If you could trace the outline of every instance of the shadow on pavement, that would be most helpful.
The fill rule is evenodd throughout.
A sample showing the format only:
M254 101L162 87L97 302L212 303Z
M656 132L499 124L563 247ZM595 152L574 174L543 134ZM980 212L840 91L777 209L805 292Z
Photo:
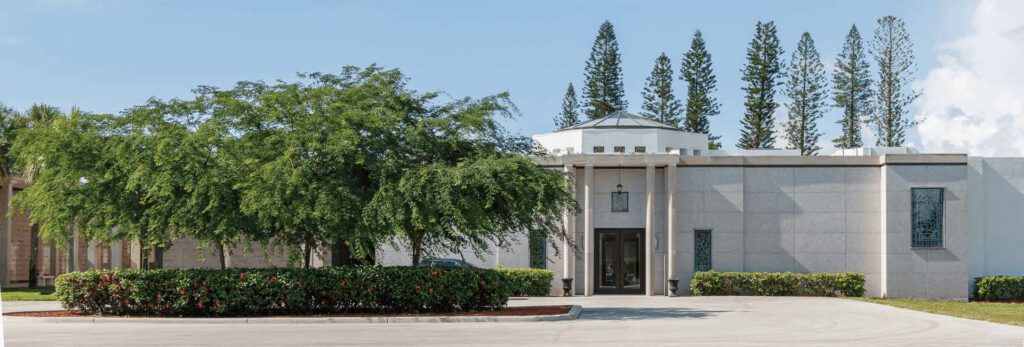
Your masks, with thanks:
M661 308L639 307L590 307L584 306L583 311L578 320L636 320L655 319L678 318L706 318L725 311L692 310L683 308Z

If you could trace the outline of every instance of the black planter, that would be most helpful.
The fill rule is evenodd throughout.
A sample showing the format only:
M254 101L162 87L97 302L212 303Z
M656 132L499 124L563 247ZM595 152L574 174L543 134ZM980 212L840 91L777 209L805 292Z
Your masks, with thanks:
M573 279L571 278L564 278L562 279L563 285L563 296L572 296L572 283Z
M671 279L668 279L669 289L672 295L675 296L678 290L678 287L679 279L673 279L675 278Z

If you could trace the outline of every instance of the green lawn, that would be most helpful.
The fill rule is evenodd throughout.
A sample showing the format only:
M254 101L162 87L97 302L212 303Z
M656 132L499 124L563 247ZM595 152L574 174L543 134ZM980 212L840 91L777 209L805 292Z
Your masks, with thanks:
M57 299L54 294L54 287L41 287L39 288L3 288L0 291L0 300L7 301L56 301Z
M851 298L857 300L893 306L903 308L970 319L974 319L1006 324L1024 326L1024 304L981 302L967 302L944 300L905 299Z

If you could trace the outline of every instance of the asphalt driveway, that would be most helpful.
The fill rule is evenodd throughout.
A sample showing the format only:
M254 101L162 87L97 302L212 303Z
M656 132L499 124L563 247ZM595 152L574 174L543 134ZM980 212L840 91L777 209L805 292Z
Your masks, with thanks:
M3 317L4 336L8 345L343 345L683 345L911 345L974 346L985 345L1024 346L1024 327L1019 327L950 317L849 300L828 298L714 297L684 297L597 296L593 297L512 299L511 306L534 305L579 304L585 308L579 320L554 322L499 323L291 324L161 324L139 323L110 324L88 323L44 323L27 318ZM53 303L31 304L4 302L4 311L37 310Z

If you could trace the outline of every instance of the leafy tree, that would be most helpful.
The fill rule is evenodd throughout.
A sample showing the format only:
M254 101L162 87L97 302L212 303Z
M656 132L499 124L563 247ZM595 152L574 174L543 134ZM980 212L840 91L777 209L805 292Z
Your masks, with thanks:
M240 134L236 149L243 164L239 172L243 173L236 187L240 190L240 209L253 218L266 235L252 235L254 239L286 246L291 259L300 259L304 267L309 267L315 250L326 249L339 239L354 237L359 223L362 207L371 188L363 164L366 160L363 149L371 134L361 132L357 124L376 124L375 113L388 113L392 102L404 102L393 98L392 91L375 73L377 69L361 70L348 67L341 75L315 73L300 75L301 82L267 84L263 82L241 82L233 90L220 93L217 101L222 121L231 128L227 132Z
M559 116L555 118L555 124L557 129L563 129L580 123L579 111L580 107L576 95L575 89L572 83L570 83L563 99L562 108Z
M584 100L586 108L585 112L590 119L600 118L618 111L625 110L628 106L625 96L621 65L621 57L618 49L618 45L613 26L609 21L605 21L600 27L589 58L586 64L585 73Z
M220 268L226 268L227 248L234 246L242 239L242 234L261 235L253 219L241 210L241 191L235 187L240 183L242 163L233 147L238 141L228 133L228 126L212 113L215 90L203 86L196 91L200 94L193 100L150 101L145 105L125 111L124 123L129 126L146 129L146 139L153 149L135 157L135 181L141 183L139 189L144 189L152 202L149 213L166 215L169 228L180 234L187 235L197 240L202 250L210 245L217 246Z
M875 109L870 121L876 133L878 146L901 147L906 139L906 129L916 124L909 117L909 105L921 95L920 91L907 90L917 67L913 51L913 46L903 20L893 16L886 16L878 19L871 50L879 70L876 92Z
M73 239L74 235L68 227L73 226L84 239L106 243L116 240L138 240L144 248L162 247L174 232L167 227L169 220L166 215L152 212L154 201L148 196L146 187L138 178L136 157L153 149L144 128L124 127L115 116L93 114L74 109L67 115L60 115L48 121L48 125L25 128L18 136L13 147L17 166L32 183L14 198L16 208L32 210L31 223L40 225L40 236L53 241L62 248Z
M842 110L844 116L838 121L842 129L841 135L833 140L836 147L841 148L855 148L863 146L861 131L861 123L871 115L871 100L872 94L869 64L864 51L862 40L857 28L854 24L847 35L841 52L835 63L835 68L832 75L833 85L832 93L834 105Z
M531 148L528 139L507 135L498 122L500 118L512 116L516 111L505 93L478 99L463 99L448 103L434 103L437 93L417 94L396 85L396 92L410 102L398 118L390 119L393 137L371 151L382 155L373 171L379 188L363 211L363 227L368 231L360 234L374 238L367 243L386 243L401 244L410 249L414 266L427 254L444 251L457 252L466 246L480 253L494 245L505 248L517 236L525 237L527 229L551 239L567 237L566 231L559 225L560 211L577 206L561 172L541 168L522 156Z
M789 118L785 130L785 136L789 143L787 148L800 150L801 155L816 155L821 148L818 144L821 133L817 126L817 121L824 115L826 104L826 84L824 68L820 60L820 56L809 33L804 32L796 48L792 55L785 92L792 102L788 105Z
M747 59L743 71L743 81L748 84L742 89L746 92L744 105L746 109L741 123L743 127L737 147L745 149L763 149L772 148L775 142L774 127L774 113L779 105L775 100L776 88L782 83L778 80L783 76L781 56L784 52L779 43L775 23L770 21L765 23L757 22L754 37L751 41L746 54Z
M719 102L711 95L717 88L716 77L712 69L711 56L707 49L702 33L698 29L692 38L690 50L683 57L680 79L687 81L687 96L683 129L690 132L707 134L709 139L709 149L721 149L721 143L717 140L721 137L711 135L709 118L719 114Z
M644 100L641 113L644 117L677 127L679 123L679 116L681 112L681 103L676 99L672 89L672 68L670 59L664 52L657 57L655 65L650 75L647 79L647 84L642 93Z

